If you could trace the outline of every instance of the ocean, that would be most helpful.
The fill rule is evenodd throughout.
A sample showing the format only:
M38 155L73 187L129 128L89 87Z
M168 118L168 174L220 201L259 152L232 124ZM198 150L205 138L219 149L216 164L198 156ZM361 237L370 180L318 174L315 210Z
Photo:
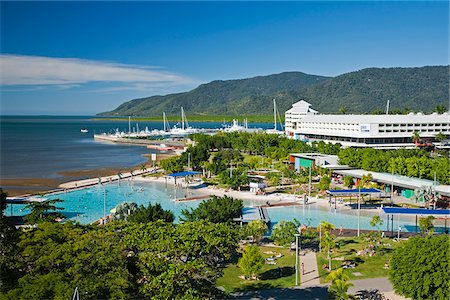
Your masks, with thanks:
M79 117L69 116L0 116L0 179L37 178L44 178L55 179L63 177L60 172L73 171L92 170L106 168L126 168L146 162L148 160L142 155L152 153L146 147L115 144L100 142L93 139L94 133L111 132L117 128L122 131L128 131L128 121L114 120L100 120L90 116ZM139 129L162 129L162 122L132 122L133 128L138 123ZM190 122L191 127L204 128L219 128L223 126L220 122ZM265 128L270 128L274 125L268 123L250 123L248 127ZM89 133L80 133L81 128L87 128Z

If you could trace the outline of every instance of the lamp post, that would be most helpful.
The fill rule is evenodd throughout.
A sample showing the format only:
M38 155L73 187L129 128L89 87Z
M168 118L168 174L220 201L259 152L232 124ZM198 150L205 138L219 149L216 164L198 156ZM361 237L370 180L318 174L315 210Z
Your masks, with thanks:
M103 217L105 220L106 216L106 188L105 186L104 193L104 197L103 201L104 199L103 203L104 201L103 205L104 203L103 213Z
M296 239L296 254L295 271L295 284L297 287L298 283L298 256L299 252L298 241L300 234L294 234L294 235Z
M357 235L359 238L360 234L360 196L361 198L360 189L360 184L358 187L358 216L357 214L358 218L357 231Z

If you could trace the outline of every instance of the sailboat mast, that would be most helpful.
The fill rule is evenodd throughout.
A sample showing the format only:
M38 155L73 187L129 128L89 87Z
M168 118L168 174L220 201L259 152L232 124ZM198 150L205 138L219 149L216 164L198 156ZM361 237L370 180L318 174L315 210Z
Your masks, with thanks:
M181 107L181 111L182 125L182 129L184 130L185 129L184 118L184 111L183 107Z
M165 133L167 131L166 126L166 119L165 112L163 112L163 129Z
M129 125L129 132L128 132L130 135L131 131L131 116L129 116L128 119L129 123L128 121Z
M277 128L277 120L276 116L277 118L276 113L276 101L277 100L273 99L274 111L274 129L276 132Z

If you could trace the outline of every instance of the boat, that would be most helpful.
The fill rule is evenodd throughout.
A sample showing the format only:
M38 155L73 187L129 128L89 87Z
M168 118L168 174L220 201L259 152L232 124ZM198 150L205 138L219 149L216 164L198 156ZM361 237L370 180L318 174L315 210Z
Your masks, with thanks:
M272 129L268 129L267 128L266 133L271 134L276 134L283 135L284 133L283 129L283 125L281 121L281 118L279 112L277 108L276 101L277 100L273 99L274 113L274 128ZM277 116L280 123L281 131L277 129Z
M83 128L79 131L82 133L88 133L88 129Z

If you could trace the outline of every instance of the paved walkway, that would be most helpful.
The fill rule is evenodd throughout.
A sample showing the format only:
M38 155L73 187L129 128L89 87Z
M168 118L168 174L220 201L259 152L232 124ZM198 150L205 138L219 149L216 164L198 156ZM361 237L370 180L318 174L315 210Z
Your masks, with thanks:
M399 300L408 299L404 297L396 294L392 291L394 290L392 285L388 278L385 277L381 278L375 278L356 280L349 281L354 284L349 290L348 292L353 294L360 290L365 290L378 289L382 293L383 293L386 299L395 300Z
M300 276L301 287L305 287L316 286L320 285L318 268L317 267L316 253L312 251L308 251L304 256L300 256L300 263L304 263L304 275Z

